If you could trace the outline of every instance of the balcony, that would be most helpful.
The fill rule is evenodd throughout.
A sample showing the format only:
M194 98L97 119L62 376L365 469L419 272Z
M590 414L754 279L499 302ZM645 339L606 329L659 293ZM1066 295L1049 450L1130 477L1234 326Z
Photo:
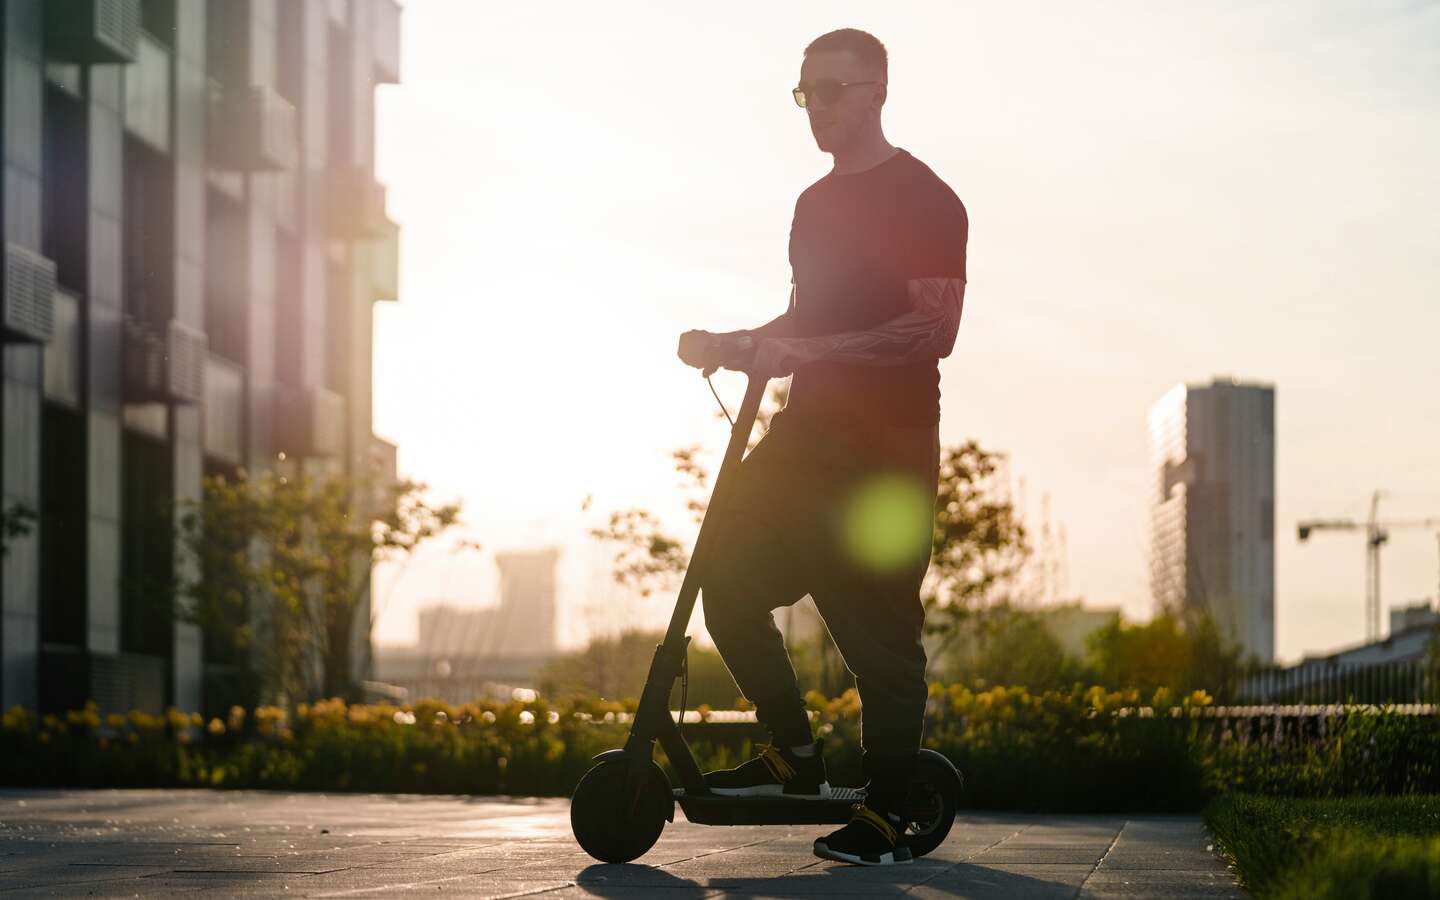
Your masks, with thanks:
M124 325L123 358L124 398L127 403L195 404L203 401L204 394L205 363L208 353L208 342L204 333L173 320L160 327L135 318L127 318Z
M141 0L45 0L45 53L53 61L84 64L127 64L137 60L141 15Z
M373 17L373 55L375 79L376 83L394 84L399 82L400 70L400 26L401 10L395 0L372 0L374 12Z
M371 270L372 301L393 301L399 298L399 249L398 244L399 226L387 220L384 235L371 243L369 250Z
M298 162L297 118L294 106L273 89L261 86L229 88L212 81L210 86L209 129L209 160L212 167L224 170L248 172L285 171L294 169Z
M332 458L342 455L346 446L346 405L343 396L324 388L312 386L300 388L284 388L279 391L276 412L273 450L297 458Z
M331 233L338 237L360 240L384 237L387 228L394 227L386 215L386 194L384 186L377 182L367 167L353 166L334 170L330 174L328 185Z
M54 295L56 287L56 263L41 254L17 244L7 242L5 246L5 269L3 289L0 299L3 304L3 343L45 343L50 339L54 325Z

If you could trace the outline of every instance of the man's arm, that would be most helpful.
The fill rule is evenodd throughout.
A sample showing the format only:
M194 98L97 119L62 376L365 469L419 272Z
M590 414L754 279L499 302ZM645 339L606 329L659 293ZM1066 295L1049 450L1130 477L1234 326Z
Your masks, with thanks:
M963 308L965 281L960 278L936 278L911 279L907 284L912 310L869 330L808 338L775 337L761 342L756 362L760 369L791 371L798 366L817 361L832 361L861 365L887 366L906 365L947 357L953 349Z
M789 338L794 332L793 316L795 293L792 283L788 308L785 313L757 328L721 333L713 333L695 330L681 334L677 355L687 364L701 369L707 377L716 368L727 364L726 360L734 357L738 349L747 359L753 357L753 347L771 338Z

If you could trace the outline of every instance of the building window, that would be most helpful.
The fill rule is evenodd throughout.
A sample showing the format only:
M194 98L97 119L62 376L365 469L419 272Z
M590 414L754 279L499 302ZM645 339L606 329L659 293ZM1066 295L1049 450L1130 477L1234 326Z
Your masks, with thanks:
M161 657L169 657L173 649L174 534L169 507L173 495L172 462L168 443L126 430L122 451L121 645L125 652Z
M46 402L42 417L41 500L39 531L41 570L40 599L41 639L43 643L82 647L86 645L87 617L87 594L88 516L84 478L76 475L87 471L84 416Z

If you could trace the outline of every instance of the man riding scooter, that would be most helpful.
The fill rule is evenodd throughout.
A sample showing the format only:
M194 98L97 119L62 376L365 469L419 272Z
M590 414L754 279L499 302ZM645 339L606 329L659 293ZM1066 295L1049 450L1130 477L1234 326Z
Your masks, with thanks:
M833 169L799 196L789 237L793 284L788 311L758 329L720 334L692 330L681 336L679 354L685 363L709 370L722 365L766 378L794 374L787 405L737 472L731 504L732 524L716 536L714 556L701 585L707 628L733 676L773 738L760 755L734 769L705 774L706 787L719 795L825 798L830 794L820 742L815 739L773 610L811 595L856 682L861 699L866 795L844 827L815 841L820 857L876 866L910 860L901 836L906 788L920 746L926 695L920 584L928 567L939 459L939 360L951 353L961 316L966 280L967 211L952 190L918 159L887 142L880 122L887 91L887 50L869 33L845 28L822 36L806 47L795 102L806 111L818 148L834 157Z

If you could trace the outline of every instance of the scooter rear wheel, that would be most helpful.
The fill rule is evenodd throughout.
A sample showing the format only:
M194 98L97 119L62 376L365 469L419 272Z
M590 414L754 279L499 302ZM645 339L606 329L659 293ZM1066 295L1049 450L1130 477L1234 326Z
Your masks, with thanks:
M668 818L673 814L673 800L668 780L661 769L654 762L633 772L627 759L609 759L596 765L582 778L572 798L571 809L572 832L580 846L594 858L607 863L625 863L640 857L656 843Z
M915 858L930 853L942 844L949 832L959 808L963 780L958 770L946 757L931 749L921 749L910 784L907 801L907 823L904 839Z

